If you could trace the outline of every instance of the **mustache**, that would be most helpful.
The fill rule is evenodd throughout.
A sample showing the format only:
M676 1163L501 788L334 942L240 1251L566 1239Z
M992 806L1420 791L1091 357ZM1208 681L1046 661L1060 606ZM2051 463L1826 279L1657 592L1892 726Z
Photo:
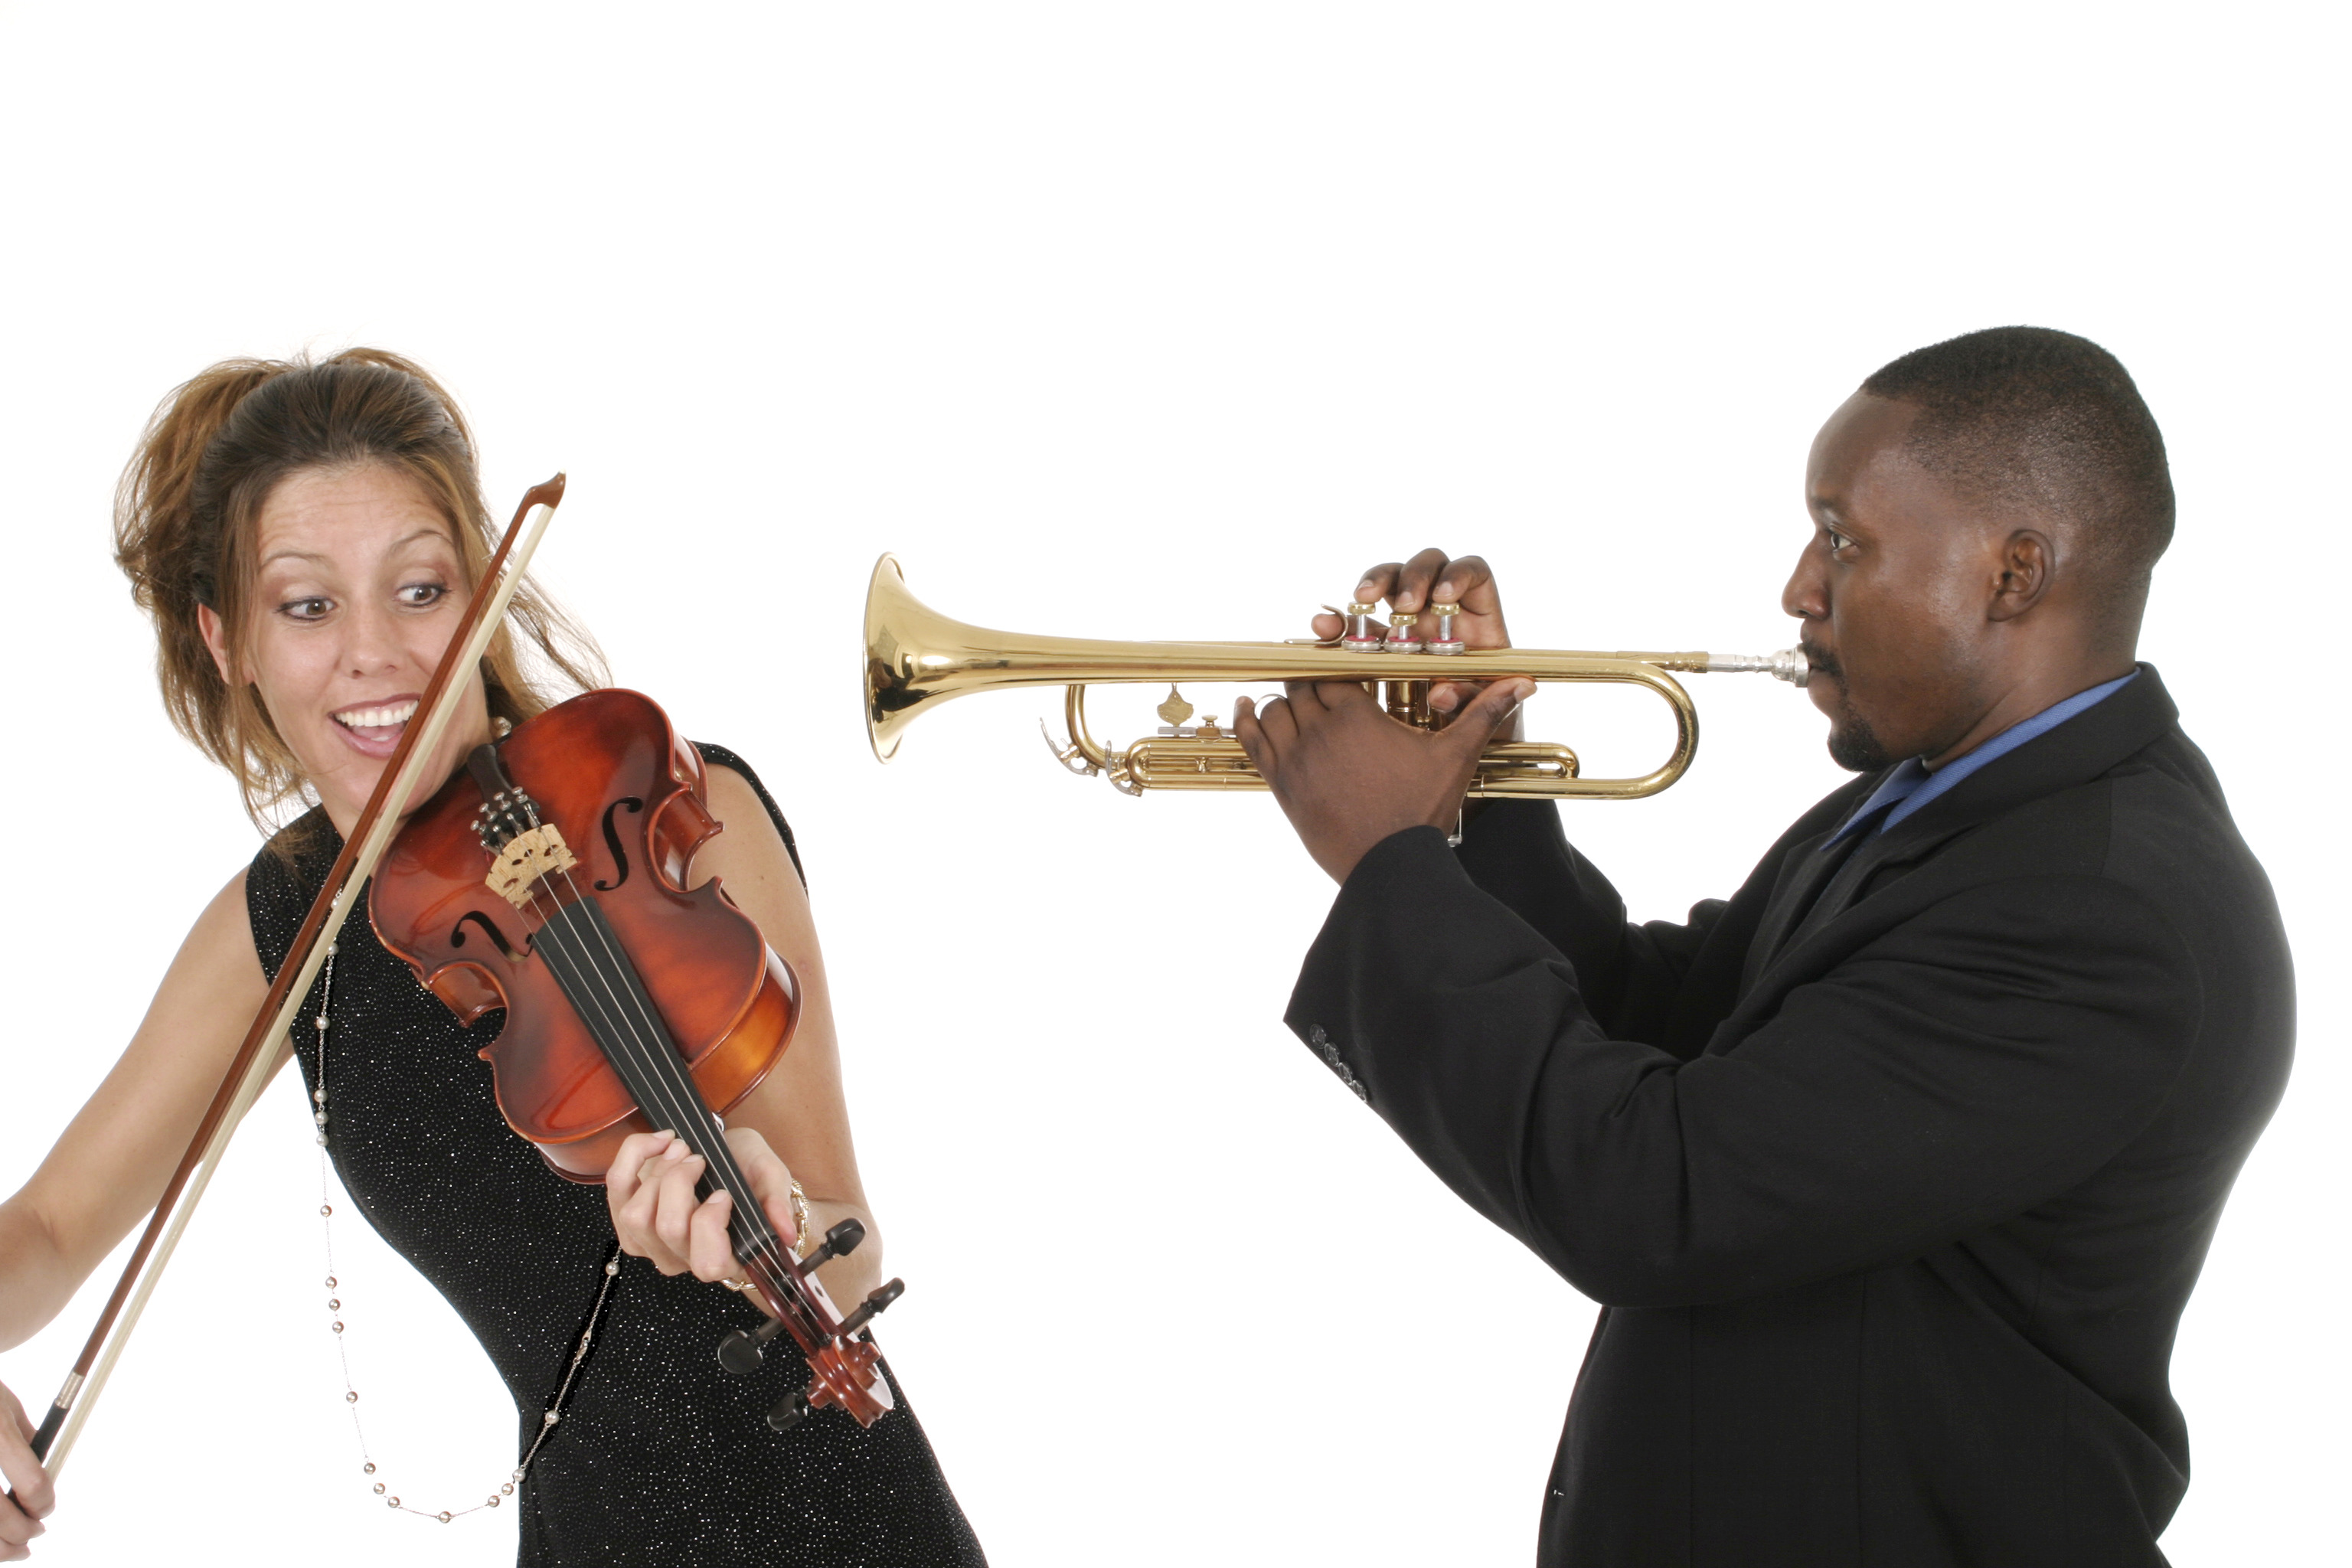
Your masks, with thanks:
M1838 678L1843 675L1843 666L1832 652L1801 635L1799 645L1810 669L1814 672Z

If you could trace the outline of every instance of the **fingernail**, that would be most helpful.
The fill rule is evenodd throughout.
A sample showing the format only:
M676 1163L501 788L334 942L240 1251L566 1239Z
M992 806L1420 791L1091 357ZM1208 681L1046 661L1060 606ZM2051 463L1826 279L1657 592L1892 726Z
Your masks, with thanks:
M1364 580L1358 584L1355 596L1359 603L1368 600L1377 585L1370 580Z
M1456 597L1454 585L1448 581L1437 584L1433 590L1434 598L1441 602L1453 602Z

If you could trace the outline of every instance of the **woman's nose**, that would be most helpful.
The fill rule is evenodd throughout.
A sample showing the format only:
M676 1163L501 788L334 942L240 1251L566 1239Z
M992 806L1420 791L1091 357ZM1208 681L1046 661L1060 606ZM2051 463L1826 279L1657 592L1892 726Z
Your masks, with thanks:
M343 662L352 675L373 675L398 667L404 656L389 613L373 606L359 608L344 621L346 635Z

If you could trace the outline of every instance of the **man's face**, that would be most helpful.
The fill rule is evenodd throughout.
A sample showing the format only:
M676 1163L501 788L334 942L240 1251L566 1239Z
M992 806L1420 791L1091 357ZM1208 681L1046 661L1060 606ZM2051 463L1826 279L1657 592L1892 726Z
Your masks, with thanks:
M1783 608L1804 622L1800 639L1812 668L1808 694L1832 721L1828 747L1839 765L1861 773L1911 755L1935 758L1960 741L1987 706L1979 690L1989 595L1999 580L1997 530L1945 481L1919 466L1904 448L1917 406L1857 393L1833 414L1814 440L1808 465L1807 493L1815 530L1783 593Z

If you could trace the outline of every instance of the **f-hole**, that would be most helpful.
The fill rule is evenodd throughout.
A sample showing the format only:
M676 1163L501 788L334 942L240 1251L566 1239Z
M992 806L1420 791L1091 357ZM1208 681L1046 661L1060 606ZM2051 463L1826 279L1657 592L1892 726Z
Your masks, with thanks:
M642 811L644 803L641 797L622 797L610 805L604 816L602 828L604 837L618 870L617 875L611 881L600 880L593 884L597 891L612 891L626 882L630 874L630 861L614 821L614 814L625 807L635 813Z
M466 925L469 922L478 923L489 940L506 958L514 963L524 963L528 955L513 948L490 919L479 910L469 910L457 921L450 934L449 943L452 948L463 948L467 942Z

